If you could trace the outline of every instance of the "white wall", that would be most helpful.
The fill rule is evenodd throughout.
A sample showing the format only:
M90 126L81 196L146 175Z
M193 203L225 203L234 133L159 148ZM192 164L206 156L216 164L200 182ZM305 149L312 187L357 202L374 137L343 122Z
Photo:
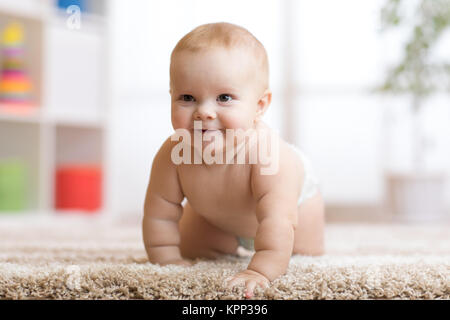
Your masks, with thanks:
M294 48L297 60L296 84L299 92L296 100L300 109L297 120L299 124L298 137L299 144L311 158L321 181L325 200L330 203L363 204L376 204L383 200L383 190L381 143L380 139L382 111L380 100L369 93L369 88L379 81L382 73L380 66L380 40L376 32L377 28L380 1L365 2L354 0L332 1L328 0L308 1L294 1L298 18L295 22L296 39Z
M310 155L321 180L325 198L328 203L377 205L385 200L384 172L389 171L405 171L411 169L411 139L410 100L406 97L383 97L372 94L370 90L381 83L387 68L402 57L404 42L410 38L409 30L401 28L385 33L380 32L380 8L386 1L330 0L294 1L298 17L295 21L297 39L295 48L297 63L296 81L299 94L296 101L300 109L298 120L299 125L298 136L299 145ZM429 151L427 170L450 172L449 114L450 96L441 94L428 100L423 111L424 128L435 138L435 147ZM450 52L450 37L446 36L439 45L438 56L443 57Z

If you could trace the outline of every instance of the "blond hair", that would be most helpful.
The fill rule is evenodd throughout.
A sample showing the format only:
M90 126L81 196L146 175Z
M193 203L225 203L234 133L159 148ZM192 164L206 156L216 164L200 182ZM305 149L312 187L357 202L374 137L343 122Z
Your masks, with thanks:
M265 90L269 84L269 67L267 53L261 42L252 34L246 29L240 26L234 24L223 22L218 23L212 23L200 25L191 31L179 40L172 52L170 66L170 73L172 76L173 62L174 56L181 51L186 50L194 52L215 47L220 47L228 49L239 47L249 49L260 65L259 69L262 73L262 82Z

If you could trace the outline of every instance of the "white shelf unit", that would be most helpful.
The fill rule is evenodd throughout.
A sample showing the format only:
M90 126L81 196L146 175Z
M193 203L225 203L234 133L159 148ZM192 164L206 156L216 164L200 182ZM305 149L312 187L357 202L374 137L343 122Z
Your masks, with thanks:
M57 213L54 203L54 190L56 168L63 164L95 164L101 166L103 178L102 208L96 214L102 216L107 200L105 181L107 175L104 155L107 129L107 111L106 46L106 16L81 13L82 22L80 30L69 29L66 24L68 15L63 11L56 9L51 1L34 1L20 6L18 1L6 1L0 3L0 31L13 20L23 24L25 36L25 63L33 85L32 93L36 107L34 112L25 115L11 113L0 107L0 159L18 159L26 165L29 179L27 209L13 214L53 215ZM0 212L0 218L12 212Z

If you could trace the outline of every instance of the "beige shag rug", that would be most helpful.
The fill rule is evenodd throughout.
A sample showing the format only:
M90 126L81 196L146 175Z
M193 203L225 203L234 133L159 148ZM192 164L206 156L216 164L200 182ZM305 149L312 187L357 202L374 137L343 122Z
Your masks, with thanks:
M81 219L73 217L36 219L25 217L19 219L0 217L0 299L243 299L243 288L227 289L223 286L223 279L248 266L249 258L226 256L216 261L199 260L195 265L189 268L174 266L162 267L148 263L142 242L140 225L136 223L116 222L99 218ZM297 256L292 258L287 274L273 281L269 289L256 291L255 299L450 299L450 225L397 225L331 224L326 226L326 255L319 257Z

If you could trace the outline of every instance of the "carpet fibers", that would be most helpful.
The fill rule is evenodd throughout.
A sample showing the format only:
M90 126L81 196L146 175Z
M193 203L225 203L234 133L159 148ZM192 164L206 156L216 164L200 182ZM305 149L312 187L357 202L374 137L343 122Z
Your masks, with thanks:
M0 216L0 299L243 299L243 288L226 289L222 283L225 278L245 268L250 258L229 256L214 261L200 260L192 267L167 266L162 267L148 263L142 241L140 225L99 219L60 218L48 219L4 219ZM319 257L297 256L292 257L287 273L272 282L268 290L257 289L253 299L450 299L450 225L429 225L331 224L326 226L326 255Z

